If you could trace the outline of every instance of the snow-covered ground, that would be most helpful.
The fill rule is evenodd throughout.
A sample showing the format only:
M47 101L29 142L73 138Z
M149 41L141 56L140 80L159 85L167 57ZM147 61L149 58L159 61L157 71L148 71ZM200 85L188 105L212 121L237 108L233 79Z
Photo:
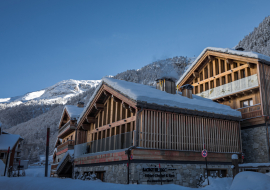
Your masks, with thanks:
M0 177L0 189L3 190L56 190L63 189L67 190L82 189L89 189L91 186L91 189L108 190L106 189L115 190L123 189L134 190L162 190L166 189L175 190L191 190L196 188L190 188L172 184L168 185L133 185L115 184L102 182L97 180L95 181L87 181L79 180L44 177L45 166L31 166L25 170L26 174L26 177L14 177L10 178L6 177ZM240 172L233 181L232 178L209 178L210 185L201 189L203 190L270 190L270 176L264 174L253 172Z
M26 177L44 177L45 175L45 167L44 165L42 166L29 166L28 169L25 170ZM48 174L47 176L50 176L50 173L51 165L48 165L48 171L47 175Z

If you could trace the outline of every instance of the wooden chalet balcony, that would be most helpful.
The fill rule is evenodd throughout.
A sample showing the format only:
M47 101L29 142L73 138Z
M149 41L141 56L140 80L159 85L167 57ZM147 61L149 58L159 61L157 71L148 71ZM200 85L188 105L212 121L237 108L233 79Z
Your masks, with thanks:
M79 156L85 154L100 152L103 152L113 150L117 150L124 149L128 148L133 145L133 139L134 131L130 131L130 132L123 133L109 137L80 144L77 144L76 147L75 152L75 156Z
M62 144L57 147L57 152L59 152L67 148L69 150L74 149L74 147L75 141L73 140L70 140L66 141L66 142Z
M252 89L259 86L257 74L255 74L232 82L230 83L225 84L197 94L196 95L206 98L211 99L216 99L221 97L228 96L232 94L250 89Z
M69 121L59 129L58 136L60 138L62 138L71 133L75 130L75 126L71 125L70 126L70 121Z
M237 109L239 111L242 113L242 118L245 119L254 118L262 116L261 104L257 104L252 106L246 107L245 107Z

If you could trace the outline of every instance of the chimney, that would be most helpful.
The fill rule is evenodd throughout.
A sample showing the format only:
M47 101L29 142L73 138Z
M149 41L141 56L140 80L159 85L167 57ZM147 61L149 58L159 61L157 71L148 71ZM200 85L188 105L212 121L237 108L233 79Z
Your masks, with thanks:
M162 91L164 91L171 94L176 94L175 82L176 81L171 78L159 78L161 79L157 79L156 89L158 89Z
M234 49L240 51L244 51L246 50L242 47L238 47Z
M184 85L180 87L182 91L182 96L188 97L188 98L192 99L192 92L193 86L189 84L185 84L187 85Z
M78 102L77 105L77 107L84 107L84 102Z

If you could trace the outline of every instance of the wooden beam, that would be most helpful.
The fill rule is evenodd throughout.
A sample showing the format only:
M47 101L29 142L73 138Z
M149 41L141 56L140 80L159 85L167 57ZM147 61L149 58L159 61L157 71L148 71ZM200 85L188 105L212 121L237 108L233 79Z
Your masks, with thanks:
M95 123L96 120L95 117L86 116L88 117L86 119L88 123Z
M196 78L200 77L199 76L199 72L193 72L193 76Z
M94 106L97 110L104 110L104 104L95 103Z
M98 131L102 131L105 130L109 129L113 127L119 126L124 124L132 122L136 120L136 116L134 116L121 120L117 121L113 123L102 126L98 128ZM97 131L96 129L95 129L90 132L92 133Z
M135 109L129 106L129 108L130 112L134 114L135 113Z
M112 94L113 101L119 103L123 102L122 101L113 95Z
M128 109L129 107L129 105L124 102L122 102L122 104L123 108Z
M111 95L106 91L104 91L104 95L107 97Z
M229 64L233 64L233 60L231 59L226 59L226 63Z
M247 63L248 67L250 68L254 68L255 64L251 63Z
M90 131L90 123L88 124L82 124L82 127L83 129L88 131L89 129Z

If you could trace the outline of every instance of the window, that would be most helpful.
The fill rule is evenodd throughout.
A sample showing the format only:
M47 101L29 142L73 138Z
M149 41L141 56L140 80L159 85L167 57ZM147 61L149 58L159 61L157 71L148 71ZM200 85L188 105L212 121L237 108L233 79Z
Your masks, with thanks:
M208 176L216 176L222 178L223 177L227 177L227 170L225 169L209 169L207 170ZM205 172L206 174L206 169Z
M200 75L200 81L204 80L203 79L203 73L201 71L199 75Z
M220 74L219 71L219 64L217 58L215 61L216 73L216 75Z
M214 88L214 81L211 81L210 83L210 87L211 89Z
M205 90L209 90L208 83L205 83Z
M229 74L228 77L228 83L232 82L231 74Z
M223 77L222 78L222 85L226 84L225 76Z
M216 79L216 87L220 86L220 80L218 79Z
M203 79L207 79L208 77L208 67L205 67L204 71L205 73L205 78Z
M209 65L210 71L210 76L208 77L212 77L213 75L213 65L212 61Z
M199 93L198 92L198 86L196 86L195 89L195 94Z
M241 78L245 78L246 76L245 70L244 69L240 71L241 75Z
M242 107L246 107L253 106L253 100L251 99L247 99L249 100L244 100L240 102L241 106Z
M1 153L0 155L0 159L4 159L5 157L5 153Z
M231 64L227 63L227 71L230 70L231 70Z
M222 73L225 72L225 64L224 60L221 60L221 71Z
M71 137L71 140L73 140L73 134Z
M238 80L238 72L234 72L234 79L235 81Z
M200 87L200 92L203 92L203 84L201 84Z

